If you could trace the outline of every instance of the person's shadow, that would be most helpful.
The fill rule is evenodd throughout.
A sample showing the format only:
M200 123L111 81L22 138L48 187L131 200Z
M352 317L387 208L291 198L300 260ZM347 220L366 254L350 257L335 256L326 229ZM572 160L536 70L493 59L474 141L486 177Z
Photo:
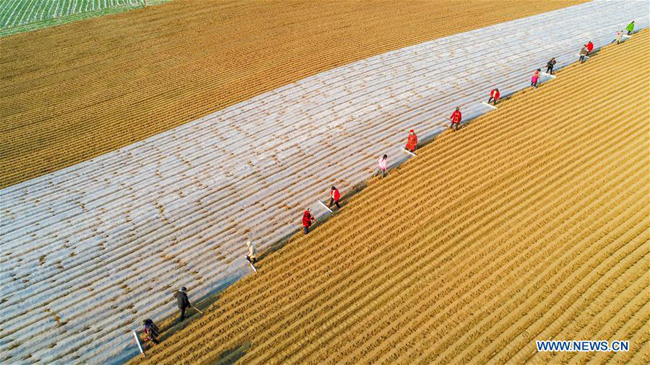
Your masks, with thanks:
M186 310L186 314L185 318L182 322L178 323L178 316L173 316L172 318L165 321L159 326L160 330L160 335L157 339L161 342L173 335L175 333L183 329L192 323L196 319L202 315L195 309L191 307Z
M234 364L246 354L246 352L250 347L250 343L248 343L243 345L239 346L226 350L219 354L219 358L215 361L214 365L225 365Z

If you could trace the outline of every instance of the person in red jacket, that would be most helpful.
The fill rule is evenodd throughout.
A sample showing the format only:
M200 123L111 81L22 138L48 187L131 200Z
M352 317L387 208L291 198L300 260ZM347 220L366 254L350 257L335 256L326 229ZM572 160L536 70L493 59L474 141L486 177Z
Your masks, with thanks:
M497 87L491 91L489 100L488 101L488 105L492 100L493 102L493 103L495 106L500 96L500 93Z
M414 130L410 130L405 149L408 151L413 152L417 149L417 145L418 141L416 134L415 135Z
M460 123L462 120L462 114L459 107L456 107L456 109L453 113L449 119L451 120L451 129L456 130L460 129Z
M310 209L307 209L304 213L302 219L302 221L304 229L304 233L307 234L309 233L309 229L311 225L314 218L311 214Z
M587 56L589 56L594 47L594 44L590 41L586 44L587 52Z
M335 204L337 208L341 209L340 208L340 206L338 202L340 198L340 194L338 190L333 185L331 188L330 195L330 199L329 206L331 209L332 204Z

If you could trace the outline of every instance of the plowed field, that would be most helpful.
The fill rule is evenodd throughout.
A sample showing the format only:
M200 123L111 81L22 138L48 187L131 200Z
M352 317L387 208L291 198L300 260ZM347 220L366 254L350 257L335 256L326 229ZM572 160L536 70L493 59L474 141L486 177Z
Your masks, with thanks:
M494 1L470 0L461 2L448 0L412 2L322 2L306 1L288 2L180 0L158 6L64 25L0 39L0 126L0 189L91 158L175 127L254 96L317 73L388 51L438 38L584 2L580 0L555 2L507 0Z
M650 329L650 172L650 113L648 106L650 64L644 61L650 44L650 32L644 31L623 44L608 47L584 64L573 65L559 72L557 79L505 101L497 110L477 119L458 132L446 132L386 179L372 181L366 190L350 200L337 215L307 236L297 235L284 248L260 262L258 275L247 277L226 290L202 318L150 351L149 361L162 364L199 363L239 359L247 363L357 363L362 362L446 363L529 361L565 363L571 360L647 364ZM630 352L612 353L537 353L535 339L630 340Z

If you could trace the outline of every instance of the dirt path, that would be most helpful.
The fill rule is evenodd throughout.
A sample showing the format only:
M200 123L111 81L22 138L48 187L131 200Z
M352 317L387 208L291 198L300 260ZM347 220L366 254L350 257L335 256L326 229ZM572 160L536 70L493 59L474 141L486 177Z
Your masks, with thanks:
M437 38L580 3L585 1L525 2L517 0L483 1L474 0L461 2L446 0L414 2L340 2L332 3L305 1L288 2L227 2L207 0L195 1L178 0L159 6L88 20L0 39L0 118L2 129L0 136L0 189L89 159L183 124L251 97L314 74L378 54Z
M565 363L571 361L644 362L650 331L650 282L648 248L650 237L649 111L638 95L650 94L650 85L642 81L650 70L648 62L633 63L644 58L650 43L650 33L644 30L622 45L609 46L584 64L573 65L559 73L557 79L502 103L497 111L480 118L458 132L444 134L386 179L372 182L363 193L353 198L337 216L307 236L297 235L283 249L260 262L258 275L245 278L225 291L206 315L150 352L149 361L168 364L241 360L246 363L355 363L364 362L445 363L535 361ZM535 339L631 340L629 353L537 353Z

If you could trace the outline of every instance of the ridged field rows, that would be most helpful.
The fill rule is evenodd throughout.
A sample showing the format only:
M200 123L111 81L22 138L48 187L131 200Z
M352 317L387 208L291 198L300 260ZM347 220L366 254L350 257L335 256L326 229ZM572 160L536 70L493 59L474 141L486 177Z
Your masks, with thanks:
M334 184L346 192L367 179L377 154L386 153L398 163L407 159L401 148L405 131L412 128L426 139L444 131L441 121L455 105L460 105L469 120L489 110L480 103L491 85L498 85L506 95L526 87L530 70L555 55L561 68L575 60L575 47L588 31L598 44L610 37L616 25L644 9L633 5L598 1L438 39L373 57L304 79L235 105L188 124L64 170L3 189L0 200L7 203L0 212L6 218L0 245L8 252L0 260L9 269L0 279L0 283L8 288L0 315L10 319L4 323L5 360L31 357L43 361L98 360L134 353L126 328L138 328L143 315L158 320L171 316L175 308L168 304L168 289L189 286L193 298L202 298L249 272L240 239L247 234L264 249L296 230L300 211L310 205L318 217L326 211L315 201L322 198L323 188ZM442 189L464 182L461 177L443 181ZM91 343L96 347L81 358L72 358ZM482 144L487 152L499 147L500 141L492 138L493 144ZM443 165L447 172L458 172L458 166ZM148 265L140 265L143 254L151 258ZM71 334L63 339L55 334L64 330ZM367 231L373 222L367 222L358 232ZM464 144L453 155L472 147ZM313 268L307 262L302 271L307 273ZM476 172L487 167L474 164ZM465 195L449 196L461 201ZM511 170L494 170L508 175ZM564 27L575 24L568 33Z
M55 1L41 0L5 0L0 5L0 31L5 30L8 28L38 22L42 22L81 13L105 11L112 8L142 6L145 0L59 0Z
M1 39L0 112L4 132L0 137L0 187L6 187L92 158L181 125L252 97L318 73L389 51L438 38L584 2L580 0L526 3L518 1L466 1L461 4L455 1L441 0L423 2L362 4L351 2L334 3L318 2L251 2L187 1L180 0L157 6L7 37Z
M641 32L626 44L604 48L597 57L559 72L557 79L536 90L527 90L504 102L498 110L476 120L459 132L446 132L386 179L376 179L332 219L306 236L295 236L286 246L260 263L260 272L229 287L205 316L152 350L148 360L160 363L204 363L232 359L232 349L245 348L242 363L357 363L361 362L448 363L526 361L561 362L595 360L617 362L647 359L648 338L650 207L649 110L637 97L650 93L650 86L641 80L650 70L648 63L638 63L650 45L650 32ZM536 353L535 339L631 340L630 353Z
M476 221L475 224L477 224ZM372 322L372 321L371 320L371 322Z
M386 279L391 278L389 280L395 281L401 283L400 285L405 285L403 284L406 279L406 278L410 277L412 273L407 271L407 272L400 274L405 277L401 278L400 279L399 274L396 278L395 274L397 273L386 273L382 274ZM311 328L303 328L299 333L295 335L297 338L301 338L300 334L303 331L310 332L308 331L316 330L318 330L314 328L310 329ZM378 292L381 292L383 296L387 296L386 292L385 290L378 290ZM295 323L295 321L292 321L290 317L285 324L290 323ZM389 261L386 266L392 267L390 266L394 267ZM380 282L384 282L380 276L379 281ZM453 287L455 286L454 283L449 284ZM307 322L308 323L312 322L307 319L306 318ZM399 292L395 293L391 293L395 295L399 293ZM417 254L417 251L412 253L413 254ZM418 264L417 262L413 262L413 264ZM445 278L442 278L443 281L446 281ZM450 275L455 276L451 272ZM373 297L374 295L372 296L366 296L369 297ZM398 301L399 303L399 299L395 299ZM331 333L327 334L331 336ZM380 315L379 317L384 317ZM389 298L391 296L389 295L388 295ZM340 304L343 305L344 307L344 304ZM416 190L418 189L413 189Z

